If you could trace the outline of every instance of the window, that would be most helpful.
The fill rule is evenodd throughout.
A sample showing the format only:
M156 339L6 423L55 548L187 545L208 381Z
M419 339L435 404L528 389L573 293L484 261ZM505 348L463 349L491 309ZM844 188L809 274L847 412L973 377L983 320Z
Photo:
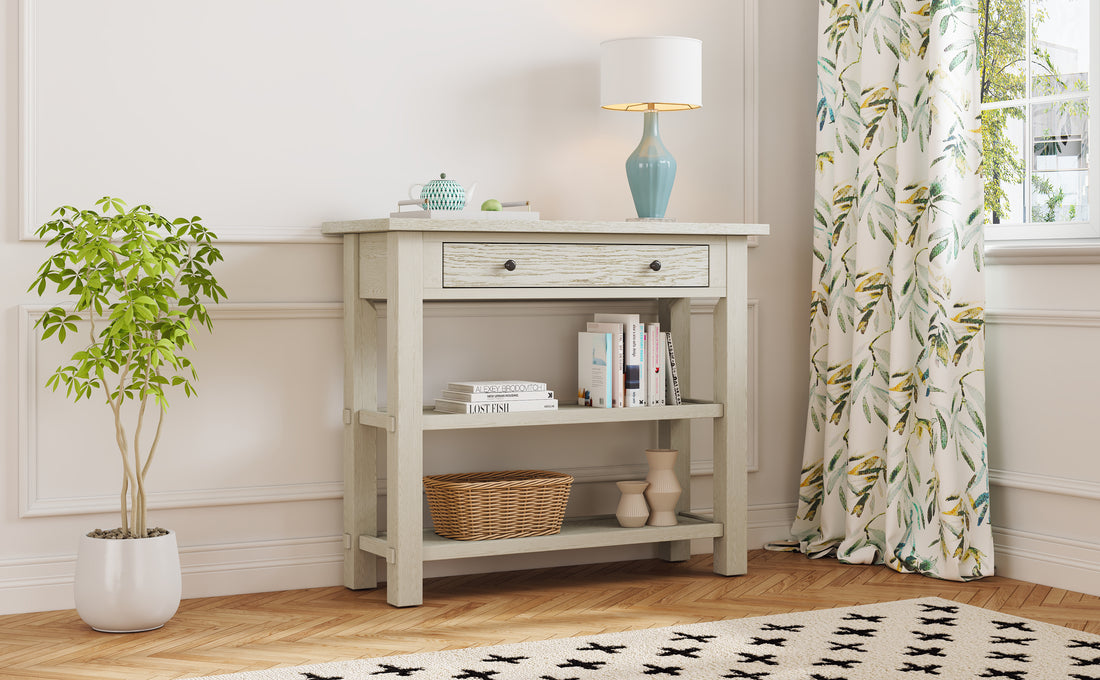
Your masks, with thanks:
M1100 139L1100 112L1100 97L1095 75L1100 72L1100 3L1095 0L979 0L979 35L983 148L984 207L987 239L1040 239L1100 237L1100 161L1091 150L1090 140Z

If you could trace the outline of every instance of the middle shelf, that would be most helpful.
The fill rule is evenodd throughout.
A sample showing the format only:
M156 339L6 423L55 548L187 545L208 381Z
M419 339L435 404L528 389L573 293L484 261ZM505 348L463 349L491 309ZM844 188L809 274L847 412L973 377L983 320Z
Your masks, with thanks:
M457 414L436 412L430 405L424 408L422 424L423 430L441 430L575 424L670 420L701 418L720 418L723 413L723 405L718 403L689 401L685 400L683 404L671 406L620 408L596 408L565 404L554 410L511 413L483 414ZM395 428L393 416L384 412L361 410L359 414L359 422L363 425L382 428L391 431Z

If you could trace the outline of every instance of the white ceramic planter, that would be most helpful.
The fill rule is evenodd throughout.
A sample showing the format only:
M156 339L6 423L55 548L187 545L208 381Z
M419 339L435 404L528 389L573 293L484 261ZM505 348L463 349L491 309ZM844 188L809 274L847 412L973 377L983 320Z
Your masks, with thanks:
M75 601L78 614L93 629L104 632L137 632L156 629L164 625L177 611L181 596L181 575L177 541L173 531L163 536L140 539L105 539L82 536L79 543L75 581Z

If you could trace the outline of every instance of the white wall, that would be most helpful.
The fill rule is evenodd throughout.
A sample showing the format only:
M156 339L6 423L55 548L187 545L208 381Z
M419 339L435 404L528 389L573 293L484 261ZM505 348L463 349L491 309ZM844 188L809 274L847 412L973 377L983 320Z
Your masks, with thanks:
M805 378L803 316L809 197L808 157L809 121L792 111L761 117L766 138L790 140L770 148L754 176L754 4L728 0L556 2L234 2L147 3L138 1L6 0L0 6L4 99L0 108L3 194L0 265L0 613L69 607L76 536L90 528L117 524L112 512L119 474L105 407L95 402L75 406L42 387L49 368L64 356L62 348L38 341L29 327L44 301L24 292L45 252L41 243L25 238L60 203L86 205L107 192L173 216L198 214L223 237L226 262L216 270L231 299L214 310L216 333L198 339L199 399L175 401L152 476L152 520L179 532L186 597L336 584L340 582L340 264L338 243L318 235L321 221L386 215L411 185L445 172L462 182L480 182L476 198L529 199L545 219L619 219L633 214L622 165L640 135L640 117L598 109L598 43L618 36L666 34L696 36L704 42L704 108L662 116L662 136L680 164L669 214L688 221L753 221L760 183L760 221L775 220L774 233L751 251L751 318L758 320L757 468L750 481L750 538L756 544L785 535L793 512L791 481L797 477ZM458 433L426 438L427 472L533 466L567 470L577 475L570 513L611 512L617 497L612 480L642 476L647 428L625 425L538 432ZM570 388L569 336L596 307L547 303L493 311L472 304L433 306L426 313L426 395L459 372L524 371L533 357L545 357L548 380ZM428 575L652 556L651 548L640 547L428 564ZM762 53L761 97L812 91L812 53L800 46L784 60L777 40ZM696 391L708 391L710 305L696 305ZM697 511L709 507L709 449L703 446L694 464ZM778 13L769 6L765 30L777 30ZM793 18L812 34L812 18Z

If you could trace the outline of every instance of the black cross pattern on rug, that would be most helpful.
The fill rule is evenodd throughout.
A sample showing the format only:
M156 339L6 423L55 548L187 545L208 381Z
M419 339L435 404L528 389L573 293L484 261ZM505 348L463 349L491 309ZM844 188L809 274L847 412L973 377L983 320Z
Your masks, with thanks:
M602 661L584 661L570 658L564 663L557 664L557 667L562 668L578 668L586 670L598 670L608 662Z
M587 647L577 648L577 651L599 651L608 654L616 654L621 650L626 649L626 646L622 645L602 645L595 642L589 642Z
M833 641L829 641L830 648L829 651L851 651L863 653L869 653L869 650L863 648L865 643L861 641L858 641L850 643L845 643Z
M942 647L934 647L924 648L911 646L907 645L904 654L907 656L926 656L945 657Z
M1100 666L1100 656L1089 659L1084 659L1074 656L1069 656L1074 662L1073 666Z
M552 676L546 675L542 675L544 676L540 676L539 680L580 680L576 677L564 678L557 678Z
M749 644L758 646L769 645L769 646L784 647L787 640L787 638L780 637L774 638L764 638L753 636Z
M701 649L698 647L678 648L662 647L660 651L656 653L658 657L678 656L695 659L700 657L696 654Z
M462 669L460 674L452 676L455 680L493 680L493 676L497 675L500 673L494 670L482 671L467 669Z
M763 663L767 665L775 666L780 664L775 660L776 654L759 654L761 655L745 652L735 652L743 658L739 661L742 663Z
M951 617L918 617L922 625L933 625L956 626L956 619Z
M882 615L863 615L853 612L846 615L842 620L853 621L864 621L874 623L881 623L886 617Z
M1095 642L1075 639L1071 639L1071 643L1067 644L1067 648L1073 649L1078 648L1086 648L1095 650L1100 652L1100 642Z
M949 633L943 632L927 632L916 630L910 632L917 636L921 642L938 641L950 642L954 640Z
M704 643L716 638L718 636L705 634L699 635L694 635L677 631L673 631L676 636L669 641L674 642L690 640L695 642Z
M925 613L938 612L953 614L957 614L959 610L958 605L937 605L921 602L923 603L918 603L922 608Z
M987 656L987 658L995 660L1009 660L1026 663L1031 661L1029 655L1025 653L1017 653L1003 652L996 650L992 650Z
M392 674L396 677L411 677L413 673L425 670L424 668L416 667L404 668L388 664L380 664L381 670L372 672L371 675L381 675Z
M857 659L847 660L841 659L823 658L811 664L814 666L819 666L838 667L847 670L851 669L854 665L862 663L862 661Z
M646 663L642 665L648 670L643 671L643 675L656 675L679 676L683 668L675 666L664 667Z
M1013 638L997 635L993 635L990 640L991 644L1007 644L1023 646L1028 646L1030 642L1035 641L1036 638Z
M871 628L854 628L847 626L841 626L833 633L837 635L850 635L862 637L874 637L878 630Z
M721 677L728 678L742 678L750 680L763 680L772 674L767 671L748 671L737 669L732 669L729 671L731 672Z
M940 675L939 670L942 665L936 664L921 665L910 662L904 662L904 666L898 669L901 672L921 672L927 675Z
M1014 622L993 620L991 621L997 628L997 630L1007 630L1011 629L1023 632L1036 632L1028 626L1027 622Z
M306 680L343 680L343 676L334 676L328 677L324 676L320 676L310 672L304 672L299 674Z
M1001 678L1006 678L1009 680L1024 680L1027 673L1027 670L1000 670L991 668L987 668L984 672L976 677Z
M838 676L825 676L818 673L812 673L810 676L811 680L848 680L847 678Z
M1074 680L1100 680L1100 676L1087 675L1072 673L1068 676Z
M805 627L804 624L795 624L785 625L770 623L763 625L760 631L765 632L773 632L777 631L786 632L800 632Z
M490 654L488 658L480 660L484 663L506 663L514 665L519 664L521 660L526 660L530 657L523 656L509 657L502 656L495 654Z

